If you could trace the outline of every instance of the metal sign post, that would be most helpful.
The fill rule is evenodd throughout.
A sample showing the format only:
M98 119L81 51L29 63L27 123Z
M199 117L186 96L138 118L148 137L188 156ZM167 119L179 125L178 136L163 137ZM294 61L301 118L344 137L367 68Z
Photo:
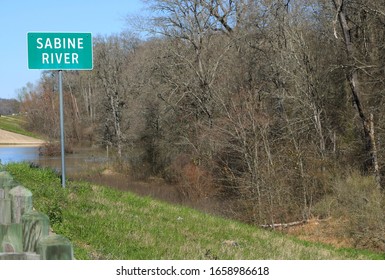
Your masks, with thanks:
M92 33L72 33L30 32L27 34L28 54L28 69L53 70L58 70L59 97L60 107L60 126L61 150L62 187L65 188L66 179L65 178L65 146L64 123L64 108L62 84L62 70L92 70L93 66Z
M62 186L64 189L66 186L66 178L65 173L66 175L65 160L65 145L64 124L64 104L63 100L62 83L62 69L57 72L59 73L58 77L59 91L60 114L60 138L61 146L61 168L62 172L61 176Z

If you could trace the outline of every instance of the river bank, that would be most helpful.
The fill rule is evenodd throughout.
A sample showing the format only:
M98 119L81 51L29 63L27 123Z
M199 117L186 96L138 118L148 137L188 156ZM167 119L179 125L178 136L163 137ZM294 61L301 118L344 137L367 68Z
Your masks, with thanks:
M0 129L0 146L10 146L14 145L29 146L39 146L44 144L46 142L43 140L32 137L19 134Z
M281 233L266 231L254 226L204 213L190 208L164 202L103 186L82 181L70 181L66 189L61 188L60 180L55 173L48 169L33 168L27 164L10 164L5 167L16 180L33 192L35 206L38 210L48 214L54 231L69 237L74 245L76 259L113 259L117 260L134 259L197 259L203 260L224 259L228 260L245 259L312 260L321 259L325 260L336 259L384 259L383 254L353 249L340 249L319 243L305 242Z

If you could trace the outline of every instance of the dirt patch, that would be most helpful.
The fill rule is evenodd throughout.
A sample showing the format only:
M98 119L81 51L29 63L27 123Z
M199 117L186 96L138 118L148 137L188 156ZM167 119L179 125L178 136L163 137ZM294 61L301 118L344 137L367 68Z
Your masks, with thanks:
M0 145L30 145L34 146L34 145L38 146L43 144L46 142L45 141L35 138L15 133L3 130L0 129Z
M288 228L283 231L289 234L289 235L293 235L300 239L313 242L318 242L332 245L338 248L353 248L354 246L352 239L348 237L344 234L342 229L343 225L346 221L329 218L331 219L322 220L314 219L310 220L305 224L298 226Z
M106 169L102 171L100 175L103 176L116 176L120 174L110 169Z

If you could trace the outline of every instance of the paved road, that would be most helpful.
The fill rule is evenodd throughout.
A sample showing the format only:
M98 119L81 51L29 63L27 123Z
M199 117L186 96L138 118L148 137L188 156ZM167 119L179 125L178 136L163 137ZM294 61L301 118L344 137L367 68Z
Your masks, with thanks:
M0 145L40 145L44 143L44 141L36 138L26 136L3 130L0 129Z

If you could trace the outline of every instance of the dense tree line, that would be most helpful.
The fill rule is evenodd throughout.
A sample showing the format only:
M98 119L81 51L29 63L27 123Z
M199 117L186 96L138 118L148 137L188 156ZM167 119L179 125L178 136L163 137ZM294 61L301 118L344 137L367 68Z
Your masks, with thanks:
M380 190L385 184L382 180L384 170L385 104L385 5L383 1L340 0L145 0L151 13L140 27L148 36L144 39L129 32L94 39L94 70L89 72L64 72L64 81L66 116L66 136L69 142L89 141L95 144L114 147L120 160L129 164L133 174L142 177L156 175L179 184L181 192L193 200L215 195L229 200L229 210L248 222L271 224L310 217L317 203L333 192L333 179L353 171L375 178L374 189ZM54 138L58 137L56 73L46 72L38 85L25 91L23 102L30 126Z
M19 102L15 99L4 99L0 98L0 115L10 115L19 113L19 106L20 106Z

